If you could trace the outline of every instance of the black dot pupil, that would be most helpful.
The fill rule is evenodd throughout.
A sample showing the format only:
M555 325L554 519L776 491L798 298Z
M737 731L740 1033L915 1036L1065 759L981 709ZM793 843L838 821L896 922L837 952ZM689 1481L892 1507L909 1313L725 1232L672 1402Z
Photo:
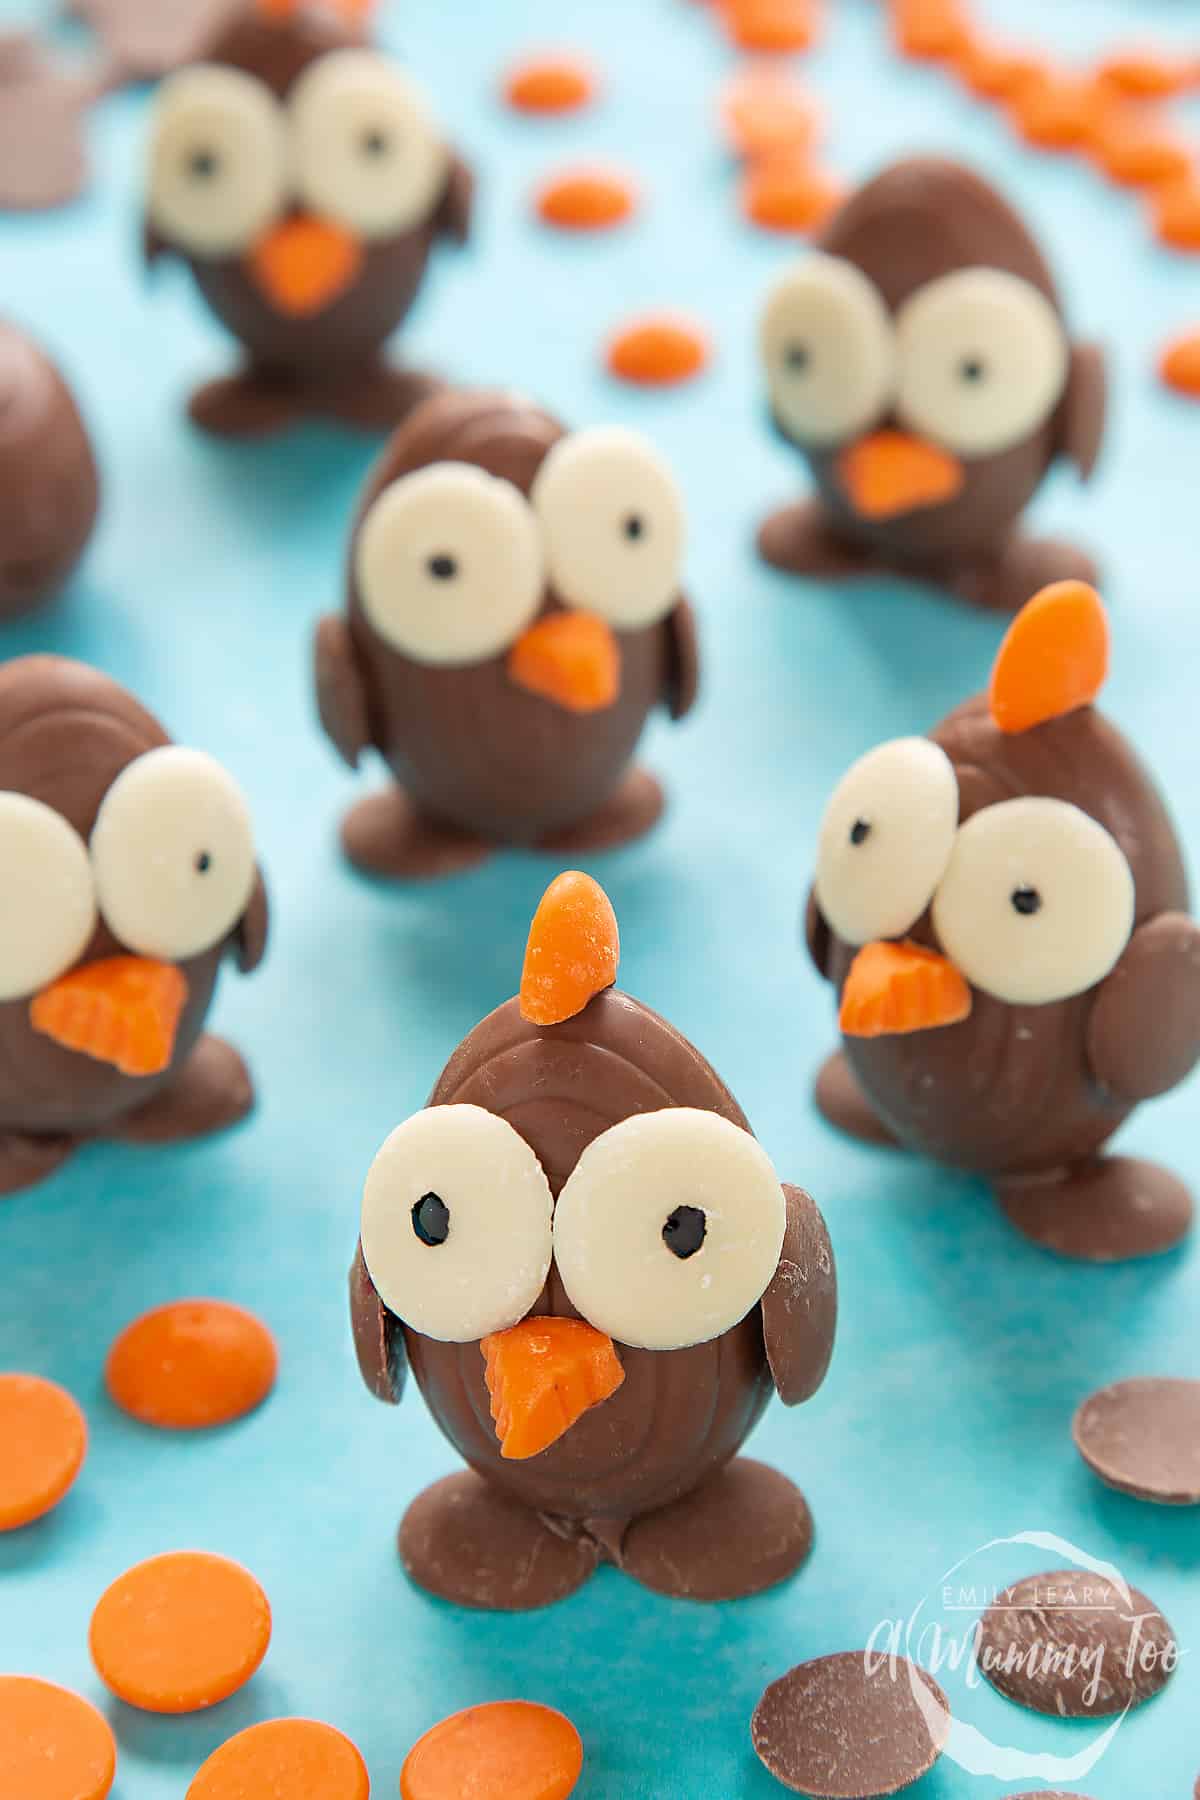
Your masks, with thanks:
M458 574L458 564L454 557L444 553L431 556L428 560L428 568L431 575L438 580L451 580Z
M630 514L623 522L623 531L626 538L631 541L638 541L644 536L646 527L643 518L636 514Z
M986 373L986 366L982 358L971 356L963 358L960 364L960 373L963 380L969 383L978 383L982 381Z
M213 150L201 148L193 152L188 159L188 169L190 174L199 180L210 180L217 173L219 166L219 158Z
M688 1259L700 1250L705 1240L707 1225L705 1213L699 1209L685 1204L674 1209L667 1219L662 1232L663 1239L668 1249L681 1260Z
M412 1208L413 1229L419 1240L428 1247L436 1247L446 1242L449 1233L450 1219L449 1210L439 1195L429 1191Z
M212 865L212 855L206 851L202 851L196 855L194 866L197 873L204 874L208 872Z
M859 817L854 822L850 831L850 841L853 846L860 846L869 837L871 830L871 823Z
M384 155L390 149L390 140L385 132L377 128L373 128L364 133L362 139L362 146L367 155L374 158Z
M794 372L804 372L808 368L811 358L811 353L808 347L802 343L793 343L786 349L786 361L788 368Z
M1013 891L1011 898L1011 904L1017 913L1024 916L1031 916L1037 913L1042 905L1042 897L1036 889L1028 886L1023 886Z

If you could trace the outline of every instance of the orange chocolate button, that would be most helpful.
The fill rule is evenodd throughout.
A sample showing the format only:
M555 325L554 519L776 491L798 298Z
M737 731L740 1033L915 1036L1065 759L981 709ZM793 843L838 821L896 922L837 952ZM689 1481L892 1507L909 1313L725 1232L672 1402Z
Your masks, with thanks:
M426 1733L408 1754L401 1775L401 1800L528 1800L566 1800L576 1787L582 1769L583 1747L577 1730L565 1716L544 1706L518 1700L477 1706L446 1719Z
M186 1800L368 1800L370 1785L367 1770L359 1751L342 1733L321 1722L289 1717L254 1725L226 1741L205 1761L187 1790Z
M0 1676L0 1794L7 1800L107 1800L115 1777L116 1747L112 1731L100 1713L81 1697L53 1684L27 1677Z
M180 1300L147 1313L124 1329L111 1348L105 1370L109 1393L118 1406L144 1423L162 1429L195 1430L229 1423L258 1407L271 1391L277 1374L277 1349L272 1335L260 1321L242 1308L218 1300Z
M91 1623L90 1648L97 1671L110 1689L128 1704L153 1713L180 1714L208 1708L236 1692L254 1675L265 1655L271 1636L271 1613L265 1594L249 1571L222 1557L197 1551L159 1555L132 1568L111 1585L96 1607Z
M88 1425L76 1401L59 1385L30 1374L8 1373L0 1377L0 1533L28 1525L52 1510L71 1488L85 1459Z

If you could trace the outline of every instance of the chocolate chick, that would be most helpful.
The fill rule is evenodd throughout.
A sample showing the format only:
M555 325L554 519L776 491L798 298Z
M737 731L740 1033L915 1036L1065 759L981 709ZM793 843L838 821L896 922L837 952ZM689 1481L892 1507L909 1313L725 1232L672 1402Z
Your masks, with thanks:
M473 187L471 173L446 145L423 95L397 65L367 44L356 21L362 7L265 2L242 8L213 45L206 60L177 72L161 87L154 110L149 165L145 249L150 263L170 252L184 259L210 308L245 349L241 372L201 388L191 399L191 418L215 434L241 437L270 434L308 416L324 416L369 430L390 430L436 385L430 377L388 364L383 343L409 312L438 239L467 240Z
M242 1119L254 1102L250 1078L239 1053L219 1038L201 1034L226 952L247 972L261 961L267 937L267 903L245 804L233 781L209 755L173 746L157 721L126 691L97 670L59 657L31 655L0 668L0 858L6 875L0 911L0 1194L47 1177L87 1138L162 1143L215 1131Z
M1148 1162L1105 1153L1107 1142L1140 1103L1178 1086L1200 1060L1200 930L1192 920L1181 849L1154 782L1122 735L1091 704L1106 676L1108 644L1106 617L1093 589L1064 582L1037 595L1014 621L995 666L989 693L960 705L929 737L898 740L870 752L842 778L825 816L808 916L808 943L817 968L839 992L843 1048L820 1072L816 1101L831 1123L871 1142L893 1142L989 1180L1010 1220L1034 1241L1066 1255L1107 1262L1168 1249L1187 1235L1192 1199L1177 1177Z
M995 191L967 169L939 159L913 159L894 164L851 195L827 226L814 253L792 267L771 290L761 321L761 348L775 427L806 456L818 497L787 507L766 519L757 539L763 558L781 570L835 580L886 572L911 576L984 608L1014 612L1040 587L1065 578L1095 579L1092 558L1070 544L1021 536L1018 521L1055 461L1066 457L1086 480L1099 455L1105 411L1105 365L1097 347L1072 344L1051 272L1024 223Z
M599 428L572 434L531 402L509 394L445 391L424 403L394 435L369 479L350 537L347 614L322 619L316 639L316 683L321 719L331 740L352 768L371 746L386 759L397 784L355 805L343 826L343 846L354 864L378 876L407 879L440 875L478 861L502 844L568 852L605 848L642 834L658 819L664 801L658 781L630 763L649 713L662 702L675 720L686 716L697 694L698 656L693 615L679 588L684 532L683 504L671 473L644 438L622 429Z
M734 1599L788 1578L807 1557L813 1528L803 1495L782 1475L737 1453L774 1392L794 1406L818 1390L832 1355L837 1285L829 1240L818 1209L800 1189L781 1185L731 1094L694 1047L648 1008L615 989L618 929L606 896L588 876L572 872L552 883L532 923L520 994L484 1020L453 1053L426 1108L390 1134L365 1182L360 1246L350 1278L354 1335L365 1382L380 1399L398 1403L409 1365L438 1424L469 1466L418 1496L400 1527L400 1556L415 1582L466 1607L522 1611L566 1597L607 1560L655 1591L696 1600Z
M56 367L22 331L0 320L0 621L22 617L53 598L73 573L91 537L99 502L99 478L90 439L71 393Z

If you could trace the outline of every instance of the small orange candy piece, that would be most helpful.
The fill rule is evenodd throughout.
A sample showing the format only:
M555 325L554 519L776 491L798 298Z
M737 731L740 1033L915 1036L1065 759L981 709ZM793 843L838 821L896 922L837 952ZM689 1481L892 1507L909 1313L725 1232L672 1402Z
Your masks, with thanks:
M593 878L579 871L566 871L549 885L534 915L529 932L521 980L519 1004L522 1018L539 1025L555 1025L579 1014L595 995L615 984L619 963L619 933L615 913L606 893Z
M1154 191L1152 210L1155 231L1162 242L1177 250L1192 252L1200 251L1200 173L1193 172L1178 179L1164 183Z
M670 315L652 315L634 321L616 332L607 344L606 361L609 372L623 381L648 386L681 384L701 373L708 364L710 352L707 338L701 329L686 319Z
M21 1528L46 1515L62 1500L78 1476L86 1454L88 1433L85 1417L72 1396L56 1384L31 1374L7 1373L0 1376L0 1533Z
M953 56L954 69L965 86L979 96L988 99L1006 99L1012 95L1027 81L1041 72L1042 66L1040 60L1027 53L1007 48L973 36L967 38Z
M781 148L810 148L817 138L817 120L815 108L805 89L794 79L769 68L752 65L736 74L724 90L719 104L723 130L736 156L753 157Z
M115 1778L116 1746L112 1731L100 1713L80 1696L47 1682L28 1677L0 1676L0 1794L7 1800L107 1800Z
M1046 68L1022 81L1010 96L1009 105L1014 123L1025 141L1039 148L1056 151L1077 150L1093 144L1102 133L1113 102L1111 94L1091 80L1062 74Z
M129 1705L157 1714L183 1714L214 1706L244 1686L260 1666L271 1640L271 1613L265 1594L250 1572L224 1557L198 1552L178 1552L157 1556L130 1569L108 1588L93 1613L89 1640L94 1666L110 1690Z
M1009 626L994 664L989 689L989 708L995 724L1006 734L1016 734L1091 704L1105 683L1109 660L1109 632L1106 612L1096 590L1082 581L1066 580L1046 586L1025 605Z
M768 53L786 53L807 50L815 43L819 25L819 9L815 0L721 0L720 9L728 36L739 48Z
M105 1372L109 1393L118 1406L145 1424L164 1429L185 1430L203 1429L232 1422L261 1405L275 1383L278 1358L273 1336L250 1312L220 1300L181 1300L148 1312L125 1328L110 1349Z
M560 229L578 231L602 230L616 226L632 216L637 205L637 190L629 179L619 173L597 169L576 169L552 178L539 189L536 198L536 209L543 222Z
M1193 167L1194 155L1186 141L1151 110L1126 104L1115 106L1104 121L1092 147L1093 158L1111 179L1123 185L1154 187L1187 177Z
M1196 80L1196 69L1186 59L1169 57L1152 50L1134 50L1115 53L1105 59L1097 69L1098 78L1129 97L1140 99L1157 99L1170 97L1180 92Z
M162 1072L170 1064L179 1021L187 998L187 979L175 965L132 955L118 955L76 967L34 997L29 1009L33 1029L74 1051L111 1064L130 1077L144 1077Z
M820 229L841 204L845 189L840 182L811 163L806 151L783 149L757 159L747 169L741 187L740 202L745 218L761 228L778 232L807 233Z
M1200 400L1200 330L1178 338L1167 346L1160 359L1160 372L1164 382L1178 392L1191 398Z
M575 1791L583 1767L583 1747L577 1730L565 1716L549 1708L522 1700L473 1707L437 1724L413 1747L402 1768L400 1788L401 1800L527 1800L566 1800Z
M624 1383L625 1373L610 1337L580 1319L532 1317L505 1331L486 1336L481 1342L493 1419L504 1459L525 1460L540 1453L565 1434L585 1412L609 1398Z
M301 1718L284 1718L253 1725L226 1741L206 1760L187 1789L186 1800L280 1800L368 1800L370 1789L368 1773L359 1751L349 1739L329 1725Z
M970 40L972 33L966 6L959 0L891 0L891 20L893 37L897 48L908 57L938 61L956 58Z
M504 92L508 104L517 111L536 114L559 114L581 109L591 101L597 90L597 77L591 65L581 58L569 55L548 55L527 59L514 66L505 77Z
M912 943L875 942L860 950L852 963L843 992L839 1023L844 1035L868 1038L903 1034L955 1024L968 1017L973 1006L969 986L959 970L942 955Z

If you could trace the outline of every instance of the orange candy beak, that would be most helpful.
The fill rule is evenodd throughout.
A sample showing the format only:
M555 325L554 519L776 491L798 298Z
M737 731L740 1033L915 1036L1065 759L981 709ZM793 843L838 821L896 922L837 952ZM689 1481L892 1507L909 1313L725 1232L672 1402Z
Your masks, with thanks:
M886 520L942 504L954 499L964 486L964 470L956 458L925 440L899 431L882 430L859 440L841 454L836 465L838 479L859 516L869 520Z
M103 959L74 969L34 997L29 1008L33 1029L68 1049L113 1065L125 1075L141 1077L162 1073L170 1064L179 1022L187 997L187 978L173 965L146 958L124 955Z
M609 1398L622 1384L626 1376L611 1339L582 1320L533 1316L506 1331L488 1335L481 1342L492 1415L504 1459L523 1460L539 1454L565 1434L584 1413Z
M508 658L509 677L518 685L573 712L583 714L604 709L614 703L620 691L620 651L613 630L603 619L583 611L553 613L535 623L515 643Z
M844 1035L867 1038L911 1033L959 1023L970 1015L972 1004L970 989L961 972L946 957L912 943L875 942L863 947L854 958L843 990L839 1024Z
M304 318L316 315L341 296L355 282L363 263L363 249L358 239L334 224L302 213L276 224L255 246L249 258L250 273L263 294L277 311L291 317Z

